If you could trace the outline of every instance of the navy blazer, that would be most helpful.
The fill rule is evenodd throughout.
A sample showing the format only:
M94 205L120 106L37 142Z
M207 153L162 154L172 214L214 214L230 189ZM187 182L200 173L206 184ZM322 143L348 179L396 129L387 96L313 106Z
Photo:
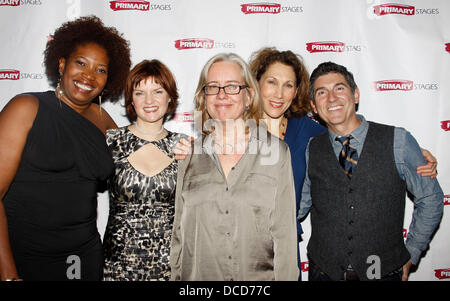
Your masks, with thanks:
M296 198L296 212L298 213L302 189L306 170L305 151L311 137L313 137L327 130L327 129L305 115L304 117L294 117L289 119L284 141L288 144L291 154L292 166L294 178ZM300 222L297 219L297 229L298 235L303 233Z

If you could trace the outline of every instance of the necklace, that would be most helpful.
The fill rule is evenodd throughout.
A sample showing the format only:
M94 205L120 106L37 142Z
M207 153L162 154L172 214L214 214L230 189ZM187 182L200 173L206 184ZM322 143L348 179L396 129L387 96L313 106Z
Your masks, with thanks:
M155 137L159 135L164 131L164 127L162 126L161 125L161 129L155 132L147 132L143 130L142 130L138 125L136 121L135 126L138 131L139 132L144 135L147 135Z
M247 142L249 138L246 133L244 139L237 139L239 141L236 141L236 137L231 137L231 140L235 141L236 142L227 142L227 140L230 140L225 137L221 135L217 135L215 130L212 135L213 135L213 147L216 154L221 155L240 155L244 154L246 150Z
M288 121L286 117L283 116L281 121L280 124L280 128L279 130L280 136L279 138L283 140L284 140L285 134L286 134L287 124Z
M213 147L215 151L215 153L219 155L242 154L245 152L245 143L243 142L238 142L237 144L225 143L221 143L213 142Z

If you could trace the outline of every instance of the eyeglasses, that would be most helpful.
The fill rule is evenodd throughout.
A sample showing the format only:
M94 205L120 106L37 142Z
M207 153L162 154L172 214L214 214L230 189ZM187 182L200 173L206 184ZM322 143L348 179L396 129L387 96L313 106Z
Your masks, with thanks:
M230 95L234 95L239 94L241 90L248 87L247 85L243 85L232 84L224 86L208 85L204 86L203 89L205 95L216 95L220 93L220 89L223 89L225 94Z

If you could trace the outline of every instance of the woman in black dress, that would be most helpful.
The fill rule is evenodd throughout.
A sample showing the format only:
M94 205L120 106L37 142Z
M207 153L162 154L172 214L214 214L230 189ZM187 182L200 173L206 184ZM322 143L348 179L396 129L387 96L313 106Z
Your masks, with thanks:
M113 163L105 141L106 130L117 126L107 112L93 102L108 98L117 99L123 89L127 72L131 66L128 42L113 28L104 26L100 19L91 15L66 23L56 30L52 40L46 46L44 61L48 78L56 91L21 94L13 98L4 108L0 115L0 272L1 280L13 280L21 278L25 280L100 280L102 276L103 257L100 237L96 225L97 190L99 183L107 178L113 170Z

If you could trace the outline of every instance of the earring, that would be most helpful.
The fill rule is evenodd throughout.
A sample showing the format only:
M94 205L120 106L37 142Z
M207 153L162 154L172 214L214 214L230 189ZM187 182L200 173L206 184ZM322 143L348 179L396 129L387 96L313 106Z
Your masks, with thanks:
M59 106L62 107L61 100L61 99L64 94L64 93L60 85L61 77L60 75L60 79L59 77L57 85L55 89L55 94L59 101Z
M99 111L101 119L102 117L102 110L101 103L102 99L101 99L103 94L103 90L102 92L99 96Z

